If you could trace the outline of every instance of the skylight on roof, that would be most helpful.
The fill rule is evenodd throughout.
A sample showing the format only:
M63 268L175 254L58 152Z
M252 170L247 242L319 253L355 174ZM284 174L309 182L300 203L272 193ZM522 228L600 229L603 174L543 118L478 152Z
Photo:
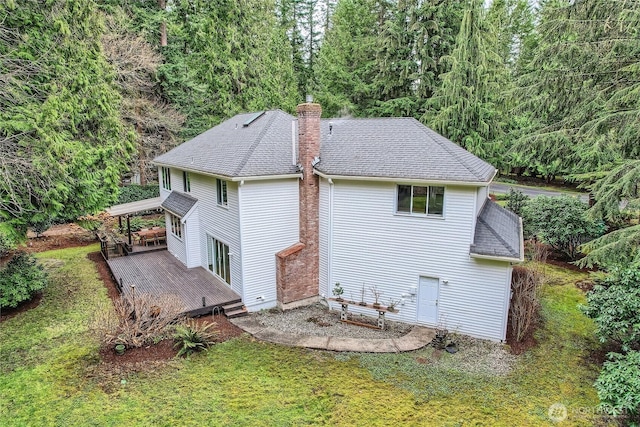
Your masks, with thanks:
M262 111L252 115L252 116L243 123L243 127L247 127L255 121L261 117L266 113L266 111Z

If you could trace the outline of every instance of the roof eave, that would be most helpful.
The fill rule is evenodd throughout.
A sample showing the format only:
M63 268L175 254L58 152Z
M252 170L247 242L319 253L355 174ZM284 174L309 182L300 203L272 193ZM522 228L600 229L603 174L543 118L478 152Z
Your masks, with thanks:
M229 180L236 182L253 181L264 180L287 179L298 178L302 178L302 173L294 173L292 174L266 175L252 176L243 176L233 177Z
M516 263L523 262L525 257L521 256L520 258L514 257L500 256L494 255L480 254L472 252L470 252L470 256L473 258L479 259L483 259L501 261Z
M491 181L484 182L482 181L461 181L445 180L429 179L431 180L424 179L393 177L360 176L326 174L314 168L314 174L315 174L325 179L338 179L362 181L391 182L422 183L428 183L460 186L479 187L488 187Z
M289 178L301 178L303 174L299 173L267 175L245 176L232 176L214 173L190 168L180 165L159 162L155 161L151 162L158 166L174 168L188 172L209 176L220 179L234 181L234 182L258 180L282 179Z

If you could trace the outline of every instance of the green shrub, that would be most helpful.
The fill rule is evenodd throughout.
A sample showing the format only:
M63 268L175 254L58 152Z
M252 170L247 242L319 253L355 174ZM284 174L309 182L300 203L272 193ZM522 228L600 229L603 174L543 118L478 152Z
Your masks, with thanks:
M610 353L609 360L604 363L602 370L595 384L596 389L603 409L612 415L626 415L630 425L639 425L631 423L640 421L640 351L632 351L626 354Z
M9 253L13 248L13 243L11 240L4 232L0 231L0 258L2 258L8 255Z
M143 228L150 228L155 226L164 227L165 225L165 219L164 217L149 219L144 219L140 217L132 217L130 220L131 231L138 231Z
M125 187L120 187L119 191L117 204L121 204L157 197L159 196L159 188L157 184L143 186L135 184L124 186Z
M609 274L602 279L596 279L594 289L587 294L587 305L581 308L586 315L594 320L597 328L596 332L601 342L612 340L622 345L624 350L628 350L635 346L640 346L640 269L624 269L614 268Z
M602 222L590 219L586 214L588 206L577 198L566 196L555 197L539 196L529 201L523 208L521 213L523 218L526 237L536 237L545 243L565 253L572 259L576 259L579 245L603 234L605 227Z
M34 233L35 232L37 237L39 237L53 225L53 219L49 217L45 217L35 220L33 220L30 225Z
M219 333L215 329L215 323L200 323L200 324L193 320L190 320L184 324L176 326L176 330L174 336L176 348L180 348L178 356L191 354L198 351L204 350L215 343L215 339Z
M5 308L15 308L22 302L31 299L36 292L44 289L47 284L47 275L43 268L36 260L33 256L24 252L17 252L2 271L0 271L0 307Z

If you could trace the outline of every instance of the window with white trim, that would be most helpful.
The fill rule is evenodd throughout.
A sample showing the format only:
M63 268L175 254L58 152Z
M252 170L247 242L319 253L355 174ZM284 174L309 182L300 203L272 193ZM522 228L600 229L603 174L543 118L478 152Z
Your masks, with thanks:
M180 239L182 238L182 226L181 219L175 215L169 213L170 219L170 230L172 234L176 237Z
M190 176L189 172L185 171L183 171L183 188L185 193L189 193L191 190L190 180Z
M443 216L444 200L444 187L438 186L426 186L404 185L398 185L397 190L397 213L420 214L438 216Z
M214 273L222 279L228 284L231 284L230 274L229 246L210 236L207 236L207 249L208 261L207 265L209 270Z
M227 181L221 180L222 179L217 179L217 185L216 183L217 189L217 201L218 205L224 206L228 206L227 189Z
M171 190L171 179L170 168L166 167L161 167L162 185L162 187L166 190Z

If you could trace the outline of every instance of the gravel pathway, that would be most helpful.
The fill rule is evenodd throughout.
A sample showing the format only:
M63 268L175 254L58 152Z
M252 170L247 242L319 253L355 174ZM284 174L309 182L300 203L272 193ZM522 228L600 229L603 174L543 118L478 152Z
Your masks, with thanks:
M329 311L326 306L319 303L313 305L285 311L274 309L249 314L263 326L275 328L281 332L303 335L330 336L371 339L382 338L397 338L406 334L412 329L413 325L385 320L385 330L374 329L340 322L340 311ZM368 316L353 315L353 320L375 324L376 318Z

